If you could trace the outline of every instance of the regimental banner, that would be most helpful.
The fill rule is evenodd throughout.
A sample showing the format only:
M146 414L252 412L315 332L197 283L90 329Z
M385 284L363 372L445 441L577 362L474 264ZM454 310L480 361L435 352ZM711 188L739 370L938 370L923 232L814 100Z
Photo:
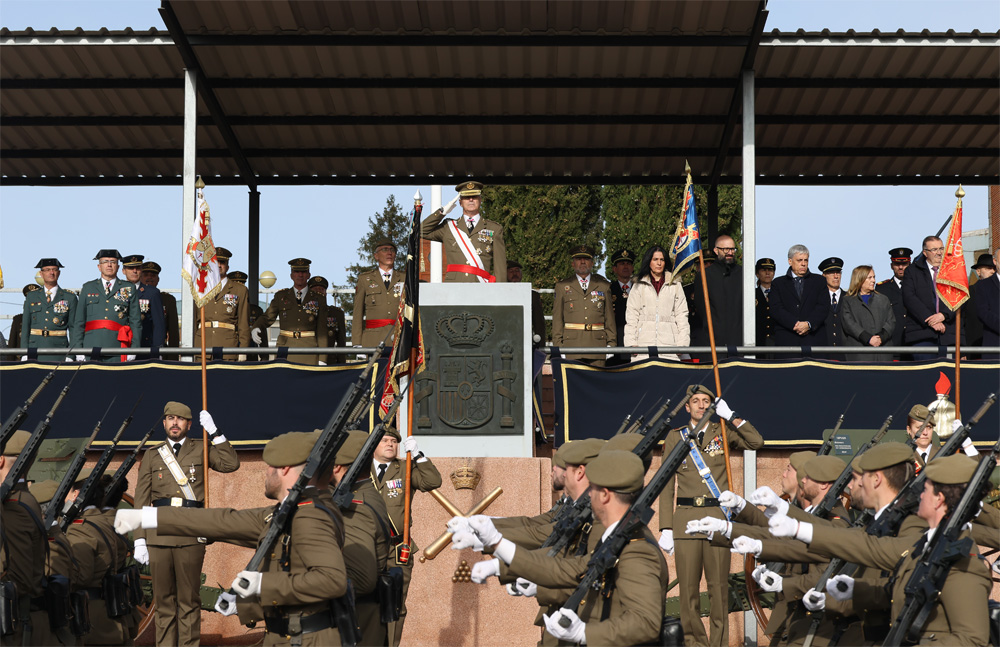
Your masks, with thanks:
M954 362L943 360L886 364L848 364L825 360L765 361L729 359L720 361L722 395L734 412L755 424L769 446L819 445L824 431L832 428L852 397L856 396L845 416L844 429L877 429L889 414L894 416L891 429L903 429L911 405L932 403L936 396L935 384L942 372L954 381ZM685 385L701 383L714 390L711 366L650 359L615 368L595 368L578 361L553 359L556 444L587 437L608 438L617 431L626 415L650 415L666 397L677 403L684 395ZM981 360L962 363L962 413L970 417L990 393L998 392L996 376L1000 363ZM994 405L972 432L974 442L996 443L996 429L1000 428L1000 407ZM678 427L689 419L683 410L671 426Z

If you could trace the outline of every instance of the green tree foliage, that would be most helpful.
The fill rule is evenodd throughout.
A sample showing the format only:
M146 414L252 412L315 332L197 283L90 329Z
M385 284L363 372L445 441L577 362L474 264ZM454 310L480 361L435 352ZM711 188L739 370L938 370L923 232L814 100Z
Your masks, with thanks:
M391 239L397 246L399 251L395 263L395 269L403 270L405 263L407 241L411 216L402 210L394 195L390 195L383 210L368 218L369 230L359 241L359 262L347 267L347 288L353 289L357 284L358 276L375 268L374 253L376 243L385 238ZM351 325L351 315L353 308L354 294L343 294L340 299L341 306L346 314L349 338Z

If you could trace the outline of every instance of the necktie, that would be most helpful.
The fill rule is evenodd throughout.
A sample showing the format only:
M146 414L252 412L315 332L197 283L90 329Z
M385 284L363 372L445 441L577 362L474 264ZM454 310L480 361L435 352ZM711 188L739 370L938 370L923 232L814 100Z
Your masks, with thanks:
M794 284L797 296L801 300L803 292L803 281L802 277L795 276L794 280Z
M588 279L582 279L580 282L582 288L584 292L586 292L588 287L589 281Z
M921 459L924 464L926 464L927 460L927 452L921 452L920 455Z
M835 291L831 296L831 305L833 310L836 311L837 309L837 294Z
M182 446L181 443L174 443L173 446L173 451L175 455L175 456L179 454L179 450L180 450Z
M51 303L52 299L52 296L50 292L46 291L46 295L47 303Z
M698 432L698 443L699 447L703 445L703 443L705 432L704 430Z
M623 286L622 284L622 289L623 295L627 297L630 289L630 285L628 284L624 284Z
M300 304L303 299L303 297L304 291L300 291L296 290L296 297Z
M379 464L378 469L378 476L377 474L378 482L381 484L384 478L385 473L387 468L387 464Z
M111 295L111 282L107 280L106 285L106 295L109 296Z
M935 297L935 313L940 313L940 298L937 292L936 287L936 276L938 272L938 268L934 267L931 267L932 275L932 287L934 291Z
M386 290L388 290L390 286L390 275L383 275L383 279L384 285Z
M470 218L468 220L468 226L467 224L469 234L471 234L473 231L475 223L474 219Z
M763 291L764 295L766 300L769 300L769 296L770 288L765 288Z

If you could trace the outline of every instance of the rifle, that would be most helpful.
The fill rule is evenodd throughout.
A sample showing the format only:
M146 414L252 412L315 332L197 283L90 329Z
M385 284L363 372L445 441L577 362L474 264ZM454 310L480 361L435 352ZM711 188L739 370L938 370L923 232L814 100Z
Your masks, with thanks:
M78 495L64 515L60 523L61 529L65 532L72 523L87 505L90 505L97 492L97 488L101 477L111 461L120 438L131 423L135 411L144 396L140 395L129 414L123 421L108 447L104 449L97 461L91 474L80 488Z
M56 372L57 368L53 368L43 379L26 401L19 406L7 419L3 424L0 434L0 452L5 448L10 438L20 427L26 419L30 408L41 392L52 380Z
M840 430L846 414L854 400L857 394L854 394L842 413L839 416L836 423L829 436L823 443L817 453L817 456L821 456L829 454L833 448L833 438Z
M576 611L590 590L599 590L608 571L615 566L624 547L631 541L631 537L638 528L647 525L653 514L652 506L668 482L673 477L691 450L691 443L679 442L664 459L656 473L634 501L613 531L602 543L589 560L587 570L574 592L562 606L563 609ZM716 404L714 401L706 412L693 433L695 435L706 426L715 410ZM560 626L569 627L571 621L564 615L560 620Z
M623 433L628 429L630 424L632 420L633 415L641 404L645 397L645 393L643 396L635 406L631 412L627 415L614 435L619 435Z
M52 418L68 393L72 383L79 371L78 368L62 390L43 420L39 422L31 435L24 448L19 454L5 480L0 488L0 502L6 502L18 482L25 477L42 442L50 429Z
M278 540L290 523L307 486L312 479L321 474L327 474L337 452L347 438L350 416L356 405L369 391L365 386L385 344L382 342L350 390L342 398L336 409L327 423L310 453L295 483L272 516L267 530L244 571L259 571L264 561L271 555ZM220 597L218 604L222 611L228 610L229 601ZM231 587L228 592L232 595L236 593ZM397 397L394 406L402 399Z
M883 644L887 647L897 647L905 641L916 643L936 603L952 565L973 553L975 544L972 538L968 536L960 539L964 527L980 511L980 503L991 487L989 479L1000 453L1000 439L988 455L981 457L976 469L955 509L949 511L918 558L918 563L904 589L906 596L904 605Z
M127 475L137 460L138 455L153 433L160 425L159 419L146 433L138 444L123 461L112 477L111 481L106 489L105 498L101 503L103 507L107 502L107 497L110 493L115 492L122 482L126 479Z
M61 512L65 499L77 476L81 471L86 460L86 451L96 438L108 413L116 400L116 396L96 425L90 437L74 457L58 486L46 509L43 524L43 528L50 529L55 522L57 515Z

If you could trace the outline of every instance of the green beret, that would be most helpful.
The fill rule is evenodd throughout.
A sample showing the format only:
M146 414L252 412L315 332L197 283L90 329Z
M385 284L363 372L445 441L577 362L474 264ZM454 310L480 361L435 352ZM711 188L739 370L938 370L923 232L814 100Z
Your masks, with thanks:
M803 469L806 463L811 459L817 456L817 452L805 450L807 451L800 451L792 453L789 458L789 462L796 471L798 476L800 477L804 474Z
M609 451L627 451L632 452L644 438L643 434L635 433L629 433L627 434L619 434L606 441L601 451L603 453Z
M60 483L54 480L46 480L31 484L29 488L30 493L34 496L38 503L43 504L49 502L52 498Z
M334 460L334 465L351 465L360 453L369 436L365 431L354 430L350 431L347 438L337 453Z
M863 471L874 471L884 469L900 463L914 460L914 452L907 444L899 442L883 442L865 452L860 458L859 465Z
M385 432L385 436L394 438L397 442L401 442L401 436L397 429L391 426L387 426Z
M579 440L567 446L562 452L562 458L567 465L587 465L599 454L605 443L603 439L590 438Z
M632 452L617 450L602 452L587 465L587 475L591 484L621 492L636 492L642 489L645 471L640 458Z
M272 467L287 467L300 465L305 463L316 442L317 436L311 432L287 432L276 437L269 441L264 449L262 457L266 464Z
M927 479L939 484L946 485L966 484L971 480L979 462L961 453L950 456L932 459L927 465L925 469Z
M687 395L692 396L699 393L707 395L710 399L715 400L715 394L707 387L703 385L690 385L686 390Z
M170 401L164 406L163 415L165 416L172 415L177 416L191 420L192 418L192 413L190 407L182 403L174 401Z
M30 432L23 430L17 430L12 434L2 452L4 456L18 456L24 449L31 436Z
M817 456L807 461L804 465L803 470L804 474L814 481L821 483L829 483L837 480L846 465L842 459L832 455L825 455L823 456Z
M909 411L908 417L919 422L924 422L930 415L930 420L928 424L934 424L934 415L929 411L928 407L922 404L916 404Z

